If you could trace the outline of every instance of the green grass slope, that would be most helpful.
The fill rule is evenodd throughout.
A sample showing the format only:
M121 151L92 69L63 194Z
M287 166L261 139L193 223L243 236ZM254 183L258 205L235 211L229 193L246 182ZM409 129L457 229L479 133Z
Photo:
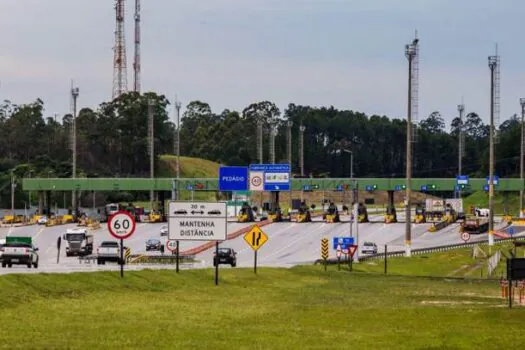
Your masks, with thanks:
M494 203L494 212L497 214L504 214L504 208L507 207L511 215L515 216L519 216L519 193L509 192L511 193L499 192L495 192ZM488 208L488 194L484 191L479 191L471 194L463 199L463 205L466 211L468 209L469 205L473 205L475 207L479 207Z
M182 178L214 178L218 177L219 167L218 163L203 159L198 158L186 157L180 156L180 173ZM177 157L172 155L159 155L158 172L158 177L175 177L176 173L176 163Z
M0 293L3 321L0 343L7 348L100 349L366 349L485 349L520 348L522 341L520 337L525 308L517 306L511 312L505 308L506 301L499 297L500 290L497 281L483 281L441 280L338 271L332 265L326 273L321 265L286 269L260 268L256 276L251 269L221 269L219 286L213 286L213 269L184 270L179 274L169 270L128 272L122 280L117 272L21 275L0 276Z

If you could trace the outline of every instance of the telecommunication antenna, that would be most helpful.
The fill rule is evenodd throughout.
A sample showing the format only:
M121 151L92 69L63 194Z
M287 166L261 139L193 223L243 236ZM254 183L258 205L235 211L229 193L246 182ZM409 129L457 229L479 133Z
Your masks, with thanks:
M77 109L77 99L79 95L79 88L73 86L73 82L72 80L71 85L72 114L73 117L71 134L72 152L72 178L74 179L76 178L77 158L77 133L76 129ZM77 194L74 189L72 192L72 206L73 214L76 218L77 208Z
M141 41L140 30L140 0L135 0L135 18L134 16L135 22L135 43L134 62L133 66L134 70L134 91L140 93L140 72L141 68L140 63L140 45Z
M114 55L113 87L112 98L114 99L118 97L123 93L127 92L127 62L126 58L125 35L124 21L125 17L124 0L115 0L116 26L115 34Z

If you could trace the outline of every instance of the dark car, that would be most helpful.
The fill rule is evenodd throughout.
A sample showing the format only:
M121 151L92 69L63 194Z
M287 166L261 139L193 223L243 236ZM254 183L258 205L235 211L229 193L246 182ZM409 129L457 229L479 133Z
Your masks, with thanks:
M157 239L150 239L146 241L146 251L154 250L156 251L160 251L161 249L161 241Z
M216 252L214 252L214 258L213 265L217 267L217 264L230 264L232 268L233 267L236 267L236 254L237 254L233 249L229 248L220 248L218 251L218 256Z

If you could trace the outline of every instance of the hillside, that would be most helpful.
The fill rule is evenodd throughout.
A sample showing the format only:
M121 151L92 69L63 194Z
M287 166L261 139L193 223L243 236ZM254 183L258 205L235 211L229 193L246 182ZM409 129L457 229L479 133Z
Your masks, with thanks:
M219 165L218 163L204 159L180 156L180 172L182 178L214 178L218 177ZM176 174L176 156L170 155L161 155L159 158L157 173L158 171L158 177L174 177Z
M518 216L520 207L519 202L519 193L515 192L510 193L502 192L495 192L494 201L494 210L495 214L504 214L506 208L512 216ZM464 198L464 208L468 208L469 205L476 207L488 208L488 193L482 191L478 191Z

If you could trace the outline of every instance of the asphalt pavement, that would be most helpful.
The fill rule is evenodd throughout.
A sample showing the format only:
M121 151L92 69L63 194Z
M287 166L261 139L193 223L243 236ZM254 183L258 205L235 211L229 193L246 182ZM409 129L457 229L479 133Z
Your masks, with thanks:
M349 227L348 216L342 215L340 223L325 223L319 218L314 218L312 223L283 222L270 224L261 228L270 239L258 250L258 266L286 267L311 263L320 258L321 238L329 238L330 257L335 257L335 252L332 248L332 237L349 235ZM34 243L39 249L40 260L38 269L16 266L0 269L0 274L13 273L58 272L69 272L111 270L118 270L119 266L115 264L98 265L94 263L80 263L78 257L65 257L65 244L61 244L60 262L57 265L57 239L69 228L77 228L75 224L48 227L42 226L31 226L0 228L0 238L10 235L15 236L30 236L34 238ZM389 251L404 250L405 223L383 224L381 215L370 215L370 220L375 222L359 224L359 250L365 241L377 243L379 252L383 252L385 243ZM458 243L462 243L459 232L459 224L453 224L437 232L427 232L431 224L412 224L412 247L416 249ZM145 252L145 241L150 238L159 238L164 245L168 237L160 237L160 229L165 223L152 224L146 223L137 223L136 231L130 238L125 240L124 245L130 248L132 254L158 254L158 252ZM241 236L221 243L220 247L230 247L237 251L237 267L248 267L253 266L254 252ZM185 265L181 268L204 268L212 266L213 248L196 255L197 263ZM101 229L90 231L95 237L95 248L104 240L115 241L103 223ZM126 265L126 270L133 270L145 268L164 268L173 269L174 265L167 266L146 264L140 265ZM180 249L182 251L207 243L200 241L180 241ZM227 227L229 233L254 224L230 222ZM487 234L471 235L470 241L477 241L487 239ZM496 229L504 226L497 220ZM399 219L403 219L403 215L398 215Z

